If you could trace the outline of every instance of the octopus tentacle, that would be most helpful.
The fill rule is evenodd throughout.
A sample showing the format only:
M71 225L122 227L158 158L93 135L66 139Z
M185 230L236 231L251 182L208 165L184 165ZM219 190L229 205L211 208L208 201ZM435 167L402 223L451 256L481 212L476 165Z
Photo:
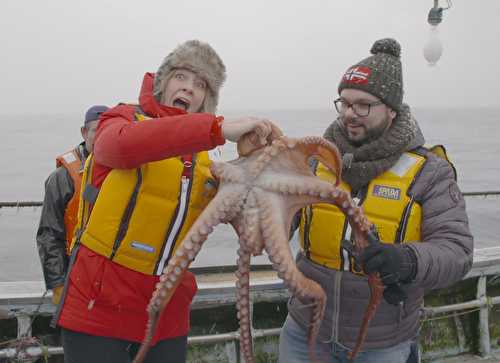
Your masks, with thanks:
M273 158L277 156L280 153L287 148L286 144L284 142L284 137L273 140L271 145L267 146L263 149L262 149L260 154L256 159L255 163L249 171L252 179L256 179L262 172Z
M367 305L360 330L357 339L356 344L353 350L348 353L348 358L353 361L359 352L364 341L367 335L368 327L371 320L375 314L376 310L382 299L383 295L384 287L381 279L378 273L374 273L369 275L368 276L368 283L370 287L370 299Z
M340 182L340 178L342 165L342 161L340 157L340 153L335 145L322 137L317 137L311 136L298 139L289 139L288 144L290 148L297 148L302 150L303 154L307 157L314 157L324 164L333 174L337 176L335 184L337 187Z
M288 236L283 223L277 214L273 213L273 208L269 200L259 194L258 199L259 208L264 212L260 214L262 232L265 242L265 248L274 267L278 272L278 276L284 280L285 285L293 295L298 295L304 299L311 299L313 302L313 306L308 334L309 355L312 362L316 362L317 360L315 348L321 322L323 318L326 302L326 296L324 291L318 283L305 277L298 269L294 261L288 242Z
M258 135L254 132L249 132L240 138L237 144L237 151L239 156L246 156L263 147L260 142ZM281 130L273 124L271 124L272 129L266 140L268 146L272 141L282 136L283 134Z
M143 342L133 362L134 363L142 363L144 360L148 351L158 323L161 313L172 297L185 272L198 253L203 243L216 225L223 221L226 213L235 215L241 207L241 203L237 202L240 194L238 190L234 190L233 193L226 192L223 198L216 199L208 205L193 225L175 252L162 274L148 306L148 313L149 317Z
M239 320L240 330L240 346L242 350L243 357L245 358L246 363L254 363L253 353L253 347L251 331L251 310L249 293L250 277L250 261L251 255L250 251L243 249L241 246L238 250L239 257L237 261L238 268L236 272L237 279L236 286L237 300L236 307L238 311L237 316Z
M368 245L367 233L374 227L367 219L364 215L361 208L356 205L348 193L342 190L333 187L329 197L324 198L325 202L333 203L339 207L346 216L352 228L354 236L354 252L356 257L359 257L362 252ZM378 272L368 275L368 283L370 287L370 299L367 305L363 319L354 349L348 353L349 359L354 360L359 351L366 337L369 324L375 313L382 299L384 287Z
M210 166L210 170L212 174L219 182L223 182L236 184L237 183L241 184L245 183L245 176L240 169L236 166L229 163L217 162L212 162Z
M242 221L239 232L241 233L240 243L245 249L249 250L252 254L256 255L260 254L263 249L264 245L259 227L259 211L256 200L255 193L251 192L247 195L246 201L242 210Z
M262 178L256 185L260 188L270 192L277 192L286 195L296 195L300 196L307 195L321 186L319 185L331 186L330 183L320 180L316 177L312 176L304 176L298 177L285 175L283 176L279 176ZM313 196L320 193L311 193Z

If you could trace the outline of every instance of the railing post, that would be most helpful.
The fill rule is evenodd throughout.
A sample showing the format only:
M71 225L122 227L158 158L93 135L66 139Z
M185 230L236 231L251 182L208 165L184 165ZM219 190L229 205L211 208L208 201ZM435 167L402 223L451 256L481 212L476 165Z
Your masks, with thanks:
M486 284L487 280L487 276L482 276L478 278L477 293L477 299L486 302L486 304L480 308L479 315L479 347L480 353L482 357L486 357L490 355L491 350L489 328L489 305L487 297Z
M225 343L225 347L226 355L228 359L228 363L239 363L238 354L237 344L234 340Z
M31 337L32 333L31 324L31 318L29 315L25 314L20 314L16 316L17 322L17 337L20 338L27 337Z
M27 314L21 313L16 316L17 322L17 335L18 339L20 339L33 336L32 335L32 323L31 316ZM27 363L31 363L35 362L36 359L23 359L23 361ZM16 355L19 355L20 353L16 347Z

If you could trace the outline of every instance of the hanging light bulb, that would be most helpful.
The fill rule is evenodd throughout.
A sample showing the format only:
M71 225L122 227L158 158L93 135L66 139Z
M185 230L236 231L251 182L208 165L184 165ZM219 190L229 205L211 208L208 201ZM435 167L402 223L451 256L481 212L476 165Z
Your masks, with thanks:
M430 27L429 36L423 50L424 56L430 66L434 66L440 58L442 54L443 50L442 42L439 37L439 32L437 26L431 25Z
M439 7L439 0L434 0L434 6L430 10L428 16L428 22L430 25L430 29L428 39L425 45L423 50L424 56L430 66L434 66L440 58L442 54L443 50L443 46L441 41L439 37L438 29L438 25L441 24L443 11L449 9L451 6L451 0L447 0L449 6L445 8Z

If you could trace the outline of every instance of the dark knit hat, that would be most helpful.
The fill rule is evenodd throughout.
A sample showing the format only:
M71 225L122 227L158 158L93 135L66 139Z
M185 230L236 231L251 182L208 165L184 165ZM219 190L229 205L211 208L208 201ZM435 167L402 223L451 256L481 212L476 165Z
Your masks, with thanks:
M193 72L206 81L208 86L208 90L200 112L215 113L218 102L219 92L226 78L226 71L225 66L221 59L215 51L209 44L196 40L190 40L176 47L163 61L155 75L153 89L153 93L157 101L161 100L163 89L161 89L161 83L164 78L170 76L171 72L177 69L186 69Z
M402 104L403 94L402 65L400 59L401 48L399 44L396 40L389 38L377 40L373 45L370 51L373 55L361 61L348 69L342 78L338 88L339 95L343 89L350 88L358 89L369 93L381 99L387 105L398 112Z

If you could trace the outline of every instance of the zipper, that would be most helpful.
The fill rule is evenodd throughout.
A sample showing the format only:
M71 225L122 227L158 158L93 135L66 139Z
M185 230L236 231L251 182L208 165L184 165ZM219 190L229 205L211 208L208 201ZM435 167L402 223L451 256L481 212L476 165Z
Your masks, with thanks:
M341 265L339 269L340 270L350 271L352 269L350 268L351 262L351 255L347 249L340 242L340 259ZM344 240L348 241L353 246L351 238L352 230L352 229L346 217L344 223L343 233L342 234L341 241Z
M403 317L404 309L404 301L401 301L399 304L399 314L398 319L397 326L398 330L401 323Z
M311 225L312 215L312 206L308 206L305 208L304 219L305 217L304 230L303 236L304 244L304 251L307 258L310 259L310 244L309 233Z
M409 216L413 206L415 197L412 195L408 204L405 208L402 219L400 225L396 234L396 238L395 243L402 243L406 232Z
M304 244L304 251L307 258L310 259L310 244L309 234L311 226L313 214L312 205L308 205L305 209L304 217L305 215L304 230L303 238ZM319 164L316 159L310 159L310 163L309 165L314 175L318 174L317 173L317 169Z
M90 215L90 203L83 199L82 202L83 203L82 208L82 217L80 225L76 233L77 235L77 242L79 245L81 236L87 226ZM91 174L93 174L93 154L90 154L88 158L89 165L89 169L85 178L84 183L85 188L82 188L81 194L83 194L86 188L90 183L89 179Z
M165 264L170 259L175 243L184 224L185 218L187 213L189 196L193 178L193 167L194 163L190 154L189 157L183 157L183 161L184 167L181 178L181 188L178 205L165 242L163 247L162 256L156 267L156 274L161 275Z
M336 342L338 341L338 332L339 328L338 326L339 322L340 310L340 289L342 276L343 272L341 270L337 270L334 279L335 283L333 291L333 299L332 324L332 330L331 341Z

